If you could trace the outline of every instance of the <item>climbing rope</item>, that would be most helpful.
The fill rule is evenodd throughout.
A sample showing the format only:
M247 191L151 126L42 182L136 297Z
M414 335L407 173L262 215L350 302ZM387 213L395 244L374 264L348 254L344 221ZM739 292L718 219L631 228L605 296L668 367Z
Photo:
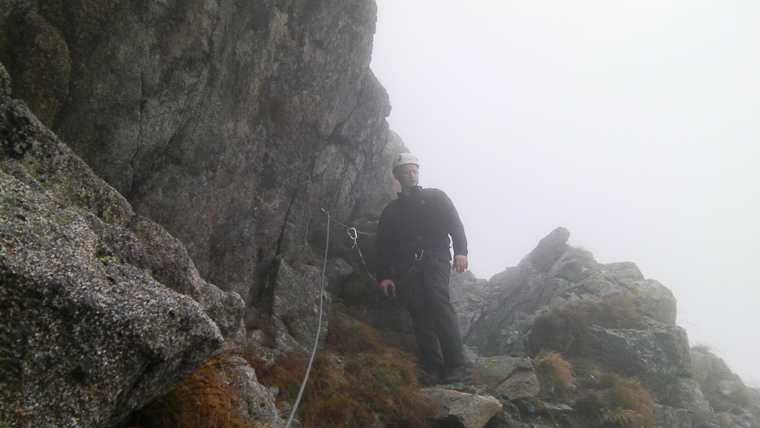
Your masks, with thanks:
M353 242L352 249L356 249L365 268L367 275L374 281L374 277L369 271L358 244L358 234L370 236L375 236L365 232L358 231L355 227L346 226L341 223L331 219L330 214L323 208L320 210L326 215L327 219L326 241L324 254L320 288L319 321L313 349L302 383L295 402L285 426L285 428L289 428L300 403L311 370L318 346L319 339L322 327L324 292L326 266L328 257L330 230L330 223L333 222L347 228L347 234Z
M358 231L358 233L355 228L348 226L335 220L332 220L332 222L339 225L344 227L348 229L353 229L356 233L372 237L376 236L375 235L370 233Z
M322 208L322 212L327 216L327 229L326 240L320 288L319 321L313 349L302 384L286 424L285 427L289 428L291 424L298 407L310 373L318 346L319 338L321 333L323 314L324 289L325 279L325 275L327 260L329 246L330 214Z

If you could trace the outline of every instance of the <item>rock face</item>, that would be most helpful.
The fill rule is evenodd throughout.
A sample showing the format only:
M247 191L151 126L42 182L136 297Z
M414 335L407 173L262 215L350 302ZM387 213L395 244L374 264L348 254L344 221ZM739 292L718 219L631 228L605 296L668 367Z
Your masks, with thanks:
M273 308L272 315L273 321L278 328L277 335L277 349L287 353L291 352L305 356L309 355L315 344L315 339L320 322L322 326L318 343L323 344L328 330L328 322L331 304L331 297L328 292L324 292L320 300L321 286L320 273L317 268L299 263L293 268L281 261L273 289Z
M478 318L485 303L487 281L482 279L476 278L469 270L460 274L452 271L450 279L450 295L452 304L457 314L458 322L460 333L463 336L467 333L472 325Z
M183 247L161 227L133 213L128 203L112 188L96 176L19 102L10 98L8 76L0 64L0 286L0 418L5 426L120 426L131 411L144 405L154 396L165 393L221 345L224 335L232 335L240 328L244 305L238 294L224 292L202 280Z
M0 58L14 79L14 91L55 133L134 206L136 212L159 223L185 244L202 277L242 296L251 310L278 256L288 262L309 261L308 238L322 236L322 207L341 220L371 212L386 196L390 187L387 116L390 109L387 95L368 67L377 9L372 0L273 1L197 0L138 4L134 2L89 0L66 2L22 0L0 4Z

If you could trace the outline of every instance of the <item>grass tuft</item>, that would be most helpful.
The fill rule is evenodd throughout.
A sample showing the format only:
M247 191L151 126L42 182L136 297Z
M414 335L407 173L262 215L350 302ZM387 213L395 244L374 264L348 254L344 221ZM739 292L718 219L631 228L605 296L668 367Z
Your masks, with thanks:
M698 352L705 354L713 354L712 349L709 345L702 343L697 343L691 347L692 350Z
M325 348L317 353L299 408L299 419L303 427L342 427L375 426L380 422L386 426L427 427L430 423L424 418L429 412L428 406L418 397L417 368L414 357L402 350L391 347L384 337L368 325L349 321L338 311L334 311ZM288 360L275 365L271 370L261 373L261 381L278 387L281 393L278 402L294 402L301 385L306 367L306 362L292 355Z
M540 396L544 398L557 398L563 396L572 382L573 379L571 363L563 359L561 355L555 352L551 352L546 355L538 359L536 363L536 371L540 384Z
M145 407L132 415L129 427L145 428L176 428L187 427L210 428L248 428L260 426L248 418L240 409L239 398L228 382L229 377L238 363L232 358L232 351L225 350L217 353L205 361L192 373L167 394L152 401Z
M588 391L576 400L575 405L576 410L585 417L603 427L618 428L654 427L654 412L655 404L650 391L637 380L612 373L604 372L585 361L581 370L575 370L578 374L586 377L585 387Z

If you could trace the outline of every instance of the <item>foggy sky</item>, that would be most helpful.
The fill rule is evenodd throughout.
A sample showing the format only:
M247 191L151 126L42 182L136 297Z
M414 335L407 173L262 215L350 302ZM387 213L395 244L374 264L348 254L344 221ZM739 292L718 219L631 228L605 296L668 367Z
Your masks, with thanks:
M571 231L570 244L588 249L600 263L635 262L646 278L657 280L673 291L678 301L678 324L687 330L691 344L706 344L746 381L760 387L760 342L756 329L760 326L760 86L760 1L550 1L476 0L468 2L445 0L378 0L378 19L371 67L389 93L392 109L388 122L420 160L420 185L444 189L456 204L466 228L470 245L470 269L484 279L515 265L555 228L562 225Z

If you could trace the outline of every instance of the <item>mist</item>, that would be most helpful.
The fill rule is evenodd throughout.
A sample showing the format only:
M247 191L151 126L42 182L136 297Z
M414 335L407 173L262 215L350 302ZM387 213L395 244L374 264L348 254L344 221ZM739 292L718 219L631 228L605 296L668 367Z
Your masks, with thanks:
M760 386L760 346L755 329L760 326L760 224L760 3L748 1L706 2L676 1L605 1L543 2L476 0L472 2L377 0L378 16L371 67L389 94L392 107L389 123L420 161L420 185L444 189L457 206L468 234L471 272L484 279L515 265L555 228L562 225L571 231L570 244L590 250L600 263L634 261L646 278L657 280L673 292L678 301L678 324L687 330L692 345L706 345L749 385Z

